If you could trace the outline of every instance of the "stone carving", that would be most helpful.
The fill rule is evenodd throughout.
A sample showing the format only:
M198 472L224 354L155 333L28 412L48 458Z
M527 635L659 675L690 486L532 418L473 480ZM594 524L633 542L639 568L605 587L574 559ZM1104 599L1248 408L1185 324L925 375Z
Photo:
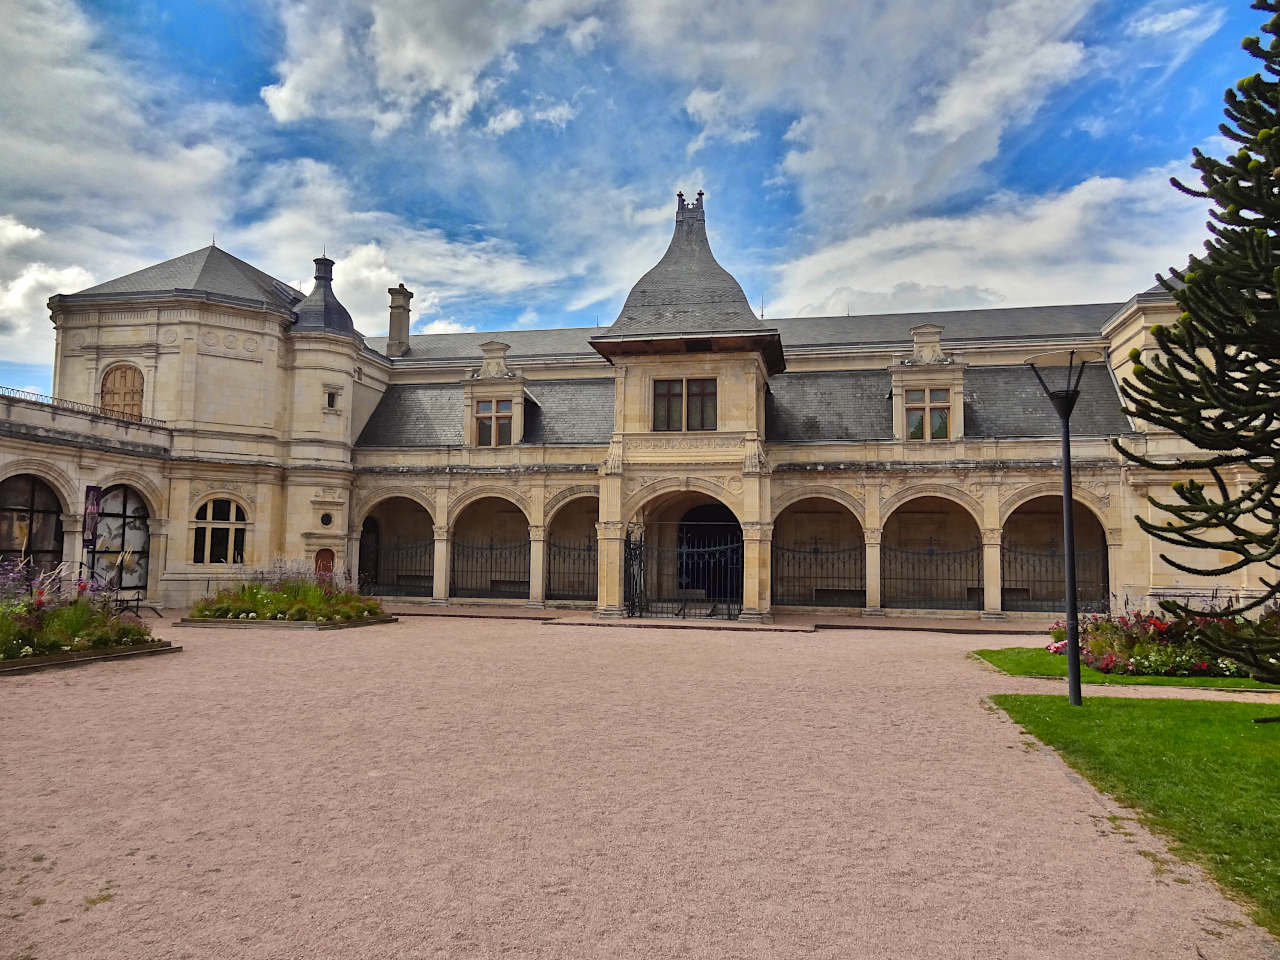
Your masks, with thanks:
M223 345L229 349L237 347L238 338L233 334L227 334L223 339Z
M216 332L209 330L203 332L201 339L206 346L216 346L218 342L218 338Z
M210 480L193 480L190 485L190 499L192 503L218 493L231 493L251 504L256 502L255 486L251 484L238 482Z
M743 464L743 475L766 475L772 472L762 444L757 440L747 445L747 449Z
M621 474L623 470L623 451L621 441L615 438L610 441L608 453L600 468L600 474L604 476Z
M479 345L484 358L478 373L474 374L474 379L509 379L515 376L509 369L506 362L506 355L510 348L508 344L497 341L489 341Z
M248 337L243 341L243 349L249 353L255 353L258 349L259 344L256 338Z
M70 346L78 349L84 345L84 335L75 332L70 338Z
M746 445L746 437L686 436L676 437L646 437L627 440L627 449L638 451L699 450L735 450Z
M912 356L903 362L908 364L919 365L950 363L950 359L944 353L940 345L941 334L944 328L940 325L927 323L915 326L910 329L913 340L913 349Z
M168 328L162 335L161 339L164 344L168 345L172 345L176 343L178 339L178 333L176 329Z

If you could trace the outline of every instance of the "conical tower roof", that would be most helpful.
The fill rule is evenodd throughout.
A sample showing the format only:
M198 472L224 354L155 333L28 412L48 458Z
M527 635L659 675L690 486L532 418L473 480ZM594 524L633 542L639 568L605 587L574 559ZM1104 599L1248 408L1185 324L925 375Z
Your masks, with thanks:
M739 283L714 258L707 239L703 194L701 190L691 205L678 193L674 233L664 257L633 286L616 320L605 332L590 341L597 352L610 359L627 354L650 354L760 351L771 373L784 369L779 333L755 315Z
M323 256L315 259L315 283L310 294L293 308L296 319L294 332L328 332L358 337L350 314L337 298L332 289L332 269L335 261Z
M765 324L754 314L740 285L716 260L710 248L706 232L703 194L700 190L693 204L686 203L683 194L678 194L674 232L666 253L632 288L617 318L609 329L609 335L734 332L766 330Z

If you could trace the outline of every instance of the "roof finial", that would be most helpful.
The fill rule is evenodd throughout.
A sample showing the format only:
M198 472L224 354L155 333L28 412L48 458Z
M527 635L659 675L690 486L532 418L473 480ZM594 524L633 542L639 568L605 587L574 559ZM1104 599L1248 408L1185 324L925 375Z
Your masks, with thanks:
M212 246L216 247L216 232L215 230L212 234Z

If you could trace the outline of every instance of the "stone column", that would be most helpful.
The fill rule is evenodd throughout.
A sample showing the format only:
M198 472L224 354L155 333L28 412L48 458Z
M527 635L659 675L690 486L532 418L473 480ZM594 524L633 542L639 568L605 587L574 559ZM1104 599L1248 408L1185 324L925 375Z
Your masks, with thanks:
M530 583L528 605L532 607L545 607L545 527L530 525L529 529L530 549Z
M624 569L624 532L622 523L615 521L601 521L596 524L598 543L597 559L598 565L598 591L596 616L613 618L625 616L623 587Z
M161 599L160 581L168 564L168 542L167 521L163 519L149 518L148 566L146 598L159 603Z
M1002 603L1001 530L997 528L982 530L982 558L984 606L981 619L1005 619Z
M866 528L864 532L865 554L866 600L863 616L885 616L882 606L881 567L881 543L883 532L881 528Z
M768 525L761 523L744 523L742 527L743 537L743 602L739 619L746 622L772 622L770 607L770 564L771 530Z
M81 561L88 559L82 543L83 516L76 514L63 513L62 518L63 535L62 556L64 586L68 584L73 585L82 577L88 578L90 571L81 567Z
M433 527L434 537L433 578L432 603L444 604L448 602L451 573L451 541L448 529L442 523Z
M1105 529L1108 566L1108 598L1109 608L1116 612L1122 612L1131 605L1127 596L1128 590L1121 581L1121 574L1124 567L1124 547L1121 528Z

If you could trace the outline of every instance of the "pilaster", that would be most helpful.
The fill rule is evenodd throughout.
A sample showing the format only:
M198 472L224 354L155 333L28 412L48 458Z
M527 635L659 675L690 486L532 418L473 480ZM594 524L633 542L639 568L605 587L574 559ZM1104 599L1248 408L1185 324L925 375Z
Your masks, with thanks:
M545 607L545 527L538 525L530 525L529 530L530 552L530 584L528 605L532 607Z
M982 561L984 608L981 615L982 619L1006 619L1002 607L1001 531L999 527L982 529Z

